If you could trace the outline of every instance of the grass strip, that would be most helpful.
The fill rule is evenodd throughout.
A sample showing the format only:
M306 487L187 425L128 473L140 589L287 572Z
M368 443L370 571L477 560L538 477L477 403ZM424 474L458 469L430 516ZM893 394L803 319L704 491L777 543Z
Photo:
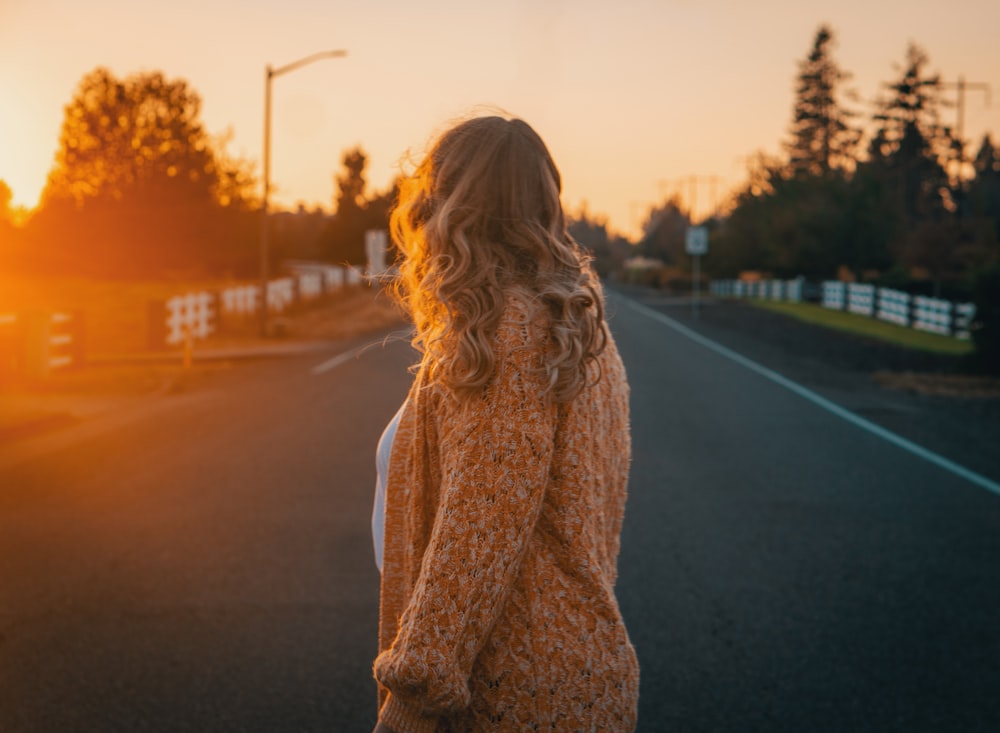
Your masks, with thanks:
M912 349L942 354L961 355L971 353L974 349L971 342L900 326L871 317L825 308L817 304L751 299L746 302L754 306L795 318L804 322L879 340Z

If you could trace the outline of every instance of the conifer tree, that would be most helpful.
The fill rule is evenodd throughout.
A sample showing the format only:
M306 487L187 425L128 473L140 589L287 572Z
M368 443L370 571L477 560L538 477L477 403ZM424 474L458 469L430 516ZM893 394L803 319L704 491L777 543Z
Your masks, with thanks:
M796 95L790 132L791 138L786 144L792 175L824 176L833 171L853 168L861 130L850 123L855 114L840 103L844 85L852 76L840 68L832 57L831 49L835 41L834 32L823 24L817 31L810 54L799 64L795 90Z
M885 85L890 96L879 101L874 119L878 127L869 146L869 171L881 181L886 199L886 215L896 219L890 248L905 266L926 270L934 278L935 292L939 291L941 276L953 266L958 233L952 212L954 205L944 164L952 147L952 132L940 122L940 76L928 73L929 56L919 47L911 43L897 80Z

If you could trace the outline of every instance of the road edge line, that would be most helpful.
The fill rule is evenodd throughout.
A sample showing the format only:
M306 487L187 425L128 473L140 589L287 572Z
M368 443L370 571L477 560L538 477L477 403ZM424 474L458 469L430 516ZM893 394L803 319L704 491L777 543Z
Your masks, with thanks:
M362 345L341 353L314 367L311 370L312 375L318 376L333 369L354 357L360 355L359 354L373 345L369 343Z
M615 294L624 300L626 306L674 330L699 344L781 386L835 415L860 428L1000 497L1000 484L955 462L927 449L848 410L784 376L704 336L662 313L642 304L627 296Z

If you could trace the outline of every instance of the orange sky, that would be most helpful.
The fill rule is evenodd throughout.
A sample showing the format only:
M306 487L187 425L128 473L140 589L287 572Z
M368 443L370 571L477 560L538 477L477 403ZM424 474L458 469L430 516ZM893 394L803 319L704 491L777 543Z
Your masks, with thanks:
M2 0L0 11L0 175L13 189L15 205L34 205L56 149L63 108L83 74L101 64L118 74L157 69L188 80L204 99L203 119L210 132L234 131L232 151L260 160L264 66L279 66L322 49L345 48L350 56L305 67L274 81L272 176L279 205L331 205L334 173L344 148L360 143L370 154L370 181L384 188L408 148L418 154L431 132L477 105L496 105L525 118L545 137L563 173L565 201L572 210L585 201L621 231L634 232L645 209L689 175L719 176L729 188L741 182L746 157L759 149L776 153L789 122L796 62L806 55L818 24L828 21L839 37L834 57L855 76L854 87L868 100L893 76L910 39L922 45L944 78L990 83L995 95L989 108L980 92L967 96L966 137L977 141L986 130L1000 131L1000 1L846 0L835 4L785 0L604 0L517 0L491 3L456 0L358 3L339 0L174 0L170 4L130 0ZM696 190L698 212L708 210L710 190L706 182Z

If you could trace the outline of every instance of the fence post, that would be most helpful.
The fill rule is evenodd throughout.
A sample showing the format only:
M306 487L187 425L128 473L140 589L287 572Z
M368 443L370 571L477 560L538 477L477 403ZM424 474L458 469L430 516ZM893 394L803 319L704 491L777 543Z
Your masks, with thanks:
M13 314L0 314L0 384L7 380L23 373L23 364L25 353L24 324L23 318Z
M77 368L84 366L87 360L87 330L86 313L82 310L76 310L71 313L71 332L72 340L70 344L69 354L72 360L72 365Z
M43 378L49 375L50 368L49 364L50 346L51 318L48 313L36 312L32 311L22 314L25 352L24 365L25 374L30 378Z
M211 299L210 304L214 317L214 329L217 334L223 331L223 307L221 291L215 290L209 292Z
M147 332L148 340L147 338L149 350L163 350L167 348L166 339L167 331L166 324L167 310L165 301L149 301L147 310L148 322Z

